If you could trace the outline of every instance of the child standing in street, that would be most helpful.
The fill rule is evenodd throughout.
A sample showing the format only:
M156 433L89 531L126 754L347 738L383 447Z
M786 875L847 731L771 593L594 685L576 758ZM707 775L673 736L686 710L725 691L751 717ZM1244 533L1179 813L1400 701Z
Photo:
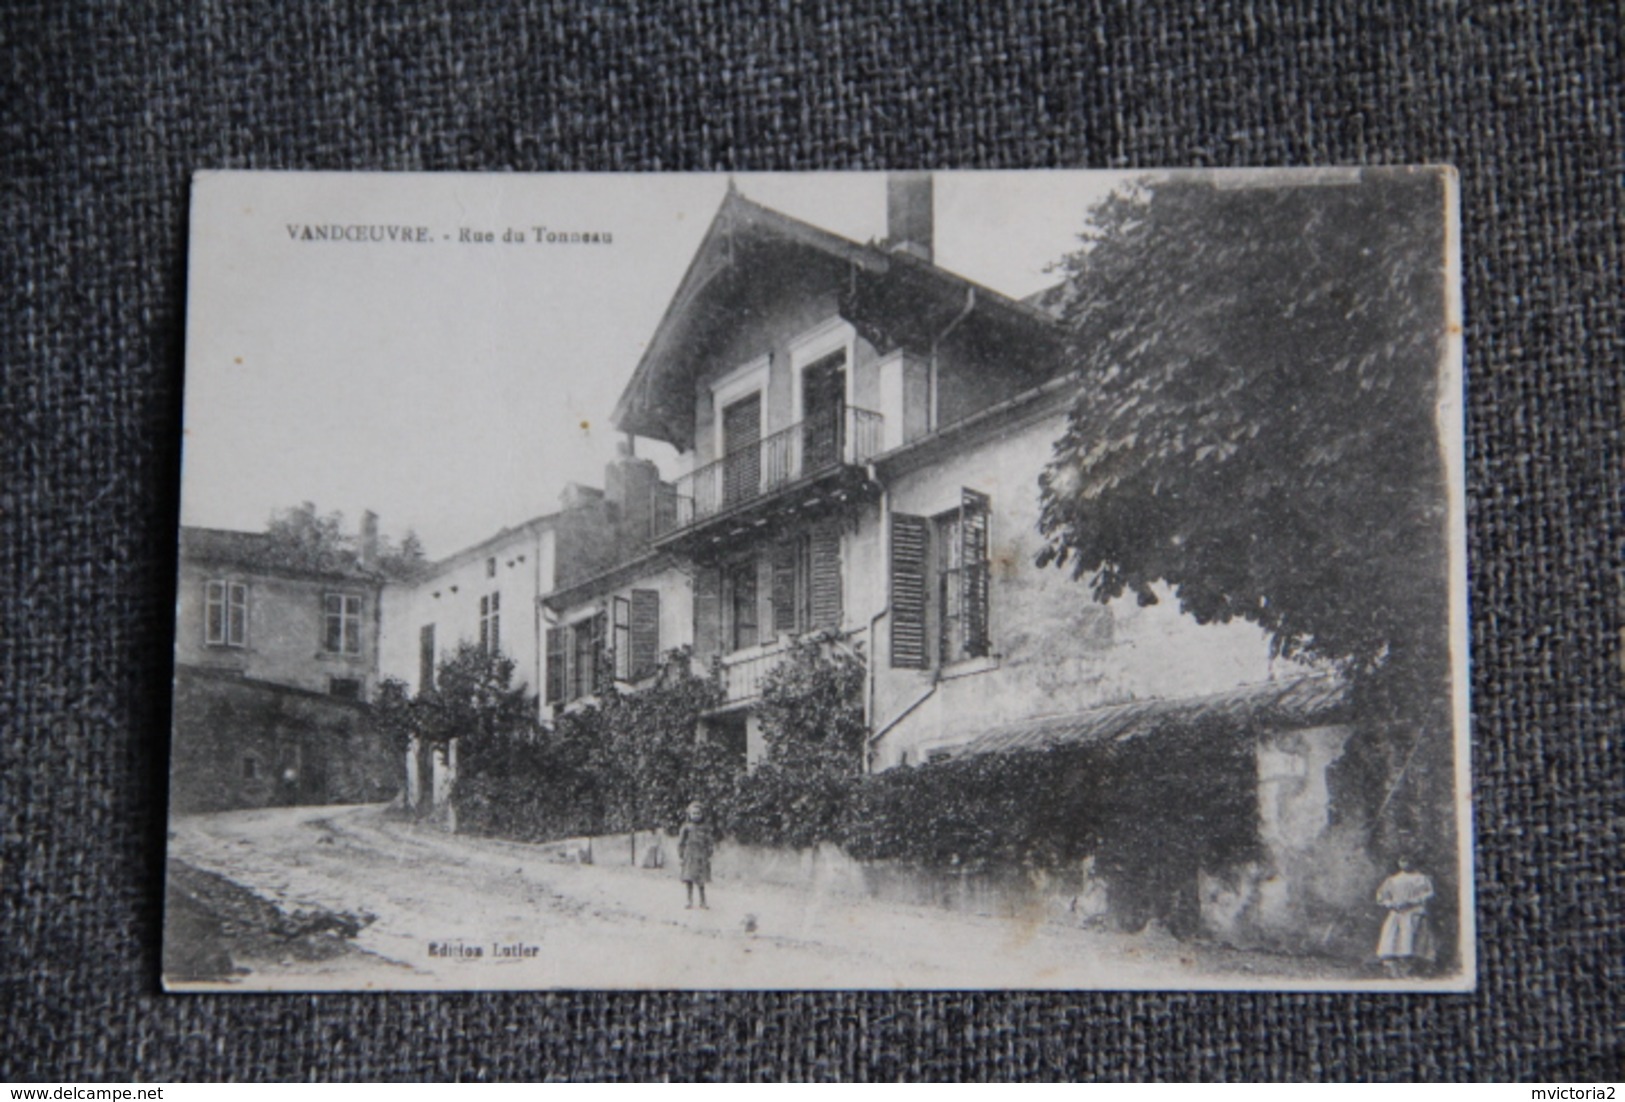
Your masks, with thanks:
M693 909L695 888L698 887L700 908L708 909L705 884L712 878L710 864L715 845L715 836L711 826L706 822L703 804L696 801L687 808L687 818L678 835L678 850L681 866L681 875L687 891L687 909Z

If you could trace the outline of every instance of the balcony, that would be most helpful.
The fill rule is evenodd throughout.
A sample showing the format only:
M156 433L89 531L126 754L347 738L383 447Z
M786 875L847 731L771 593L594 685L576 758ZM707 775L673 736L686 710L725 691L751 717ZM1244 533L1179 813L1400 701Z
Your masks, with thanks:
M883 450L883 416L856 407L840 407L807 419L736 450L675 480L672 494L655 510L654 541L664 546L704 539L718 541L766 522L778 508L794 510L851 496L862 484L861 466Z
M731 710L740 705L752 703L760 698L766 678L799 646L786 635L774 641L719 656L716 660L725 694L724 703L717 711ZM819 649L827 654L831 649L861 656L861 650L856 648L855 640L859 633L849 632L842 634L821 634L817 636Z
M776 643L761 647L754 647L722 656L719 661L722 685L725 692L725 707L757 700L762 694L762 685L768 674L780 663L791 648L788 644Z

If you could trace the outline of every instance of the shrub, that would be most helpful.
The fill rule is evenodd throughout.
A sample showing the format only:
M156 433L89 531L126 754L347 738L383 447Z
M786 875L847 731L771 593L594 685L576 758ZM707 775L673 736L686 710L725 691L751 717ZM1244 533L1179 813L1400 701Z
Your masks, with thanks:
M861 705L866 673L862 659L848 652L809 644L799 646L764 679L759 711L767 758L756 770L739 778L720 818L725 830L742 841L800 848L841 839L860 776L867 732Z

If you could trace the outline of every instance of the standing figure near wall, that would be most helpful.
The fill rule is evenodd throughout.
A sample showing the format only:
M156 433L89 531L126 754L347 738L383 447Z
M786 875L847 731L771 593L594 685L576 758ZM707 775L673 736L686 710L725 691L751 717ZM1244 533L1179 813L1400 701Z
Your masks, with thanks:
M1376 956L1391 978L1405 978L1417 974L1418 970L1431 964L1436 954L1435 942L1427 918L1427 905L1434 895L1434 886L1428 875L1416 870L1410 857L1401 857L1397 863L1399 871L1388 877L1378 889L1375 902L1389 911L1379 934Z

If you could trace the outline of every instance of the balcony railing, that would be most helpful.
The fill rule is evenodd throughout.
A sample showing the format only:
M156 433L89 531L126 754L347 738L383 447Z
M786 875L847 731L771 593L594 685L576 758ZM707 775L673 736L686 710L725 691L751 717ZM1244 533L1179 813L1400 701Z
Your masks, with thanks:
M756 700L761 697L765 680L799 645L785 637L777 641L723 655L717 659L725 695L725 707ZM853 641L857 633L820 636L819 648L824 651L838 650L850 654L856 653Z
M755 648L723 656L720 660L721 677L727 704L731 705L757 699L762 695L762 685L768 674L780 663L791 648L788 644L776 644L765 647Z
M670 504L657 509L655 519L656 537L688 527L806 479L843 466L860 465L883 449L883 415L854 407L842 407L806 419L734 451L677 479Z

